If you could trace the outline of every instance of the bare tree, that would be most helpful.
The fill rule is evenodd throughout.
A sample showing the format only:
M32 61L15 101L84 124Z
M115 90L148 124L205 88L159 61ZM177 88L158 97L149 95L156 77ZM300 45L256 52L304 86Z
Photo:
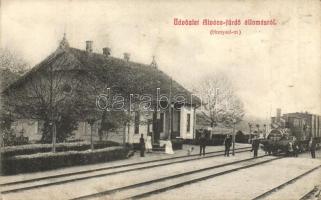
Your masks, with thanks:
M4 97L7 101L8 108L9 107L17 117L31 118L44 121L44 127L42 131L42 142L53 142L53 151L55 151L55 145L56 139L63 140L71 133L73 129L76 129L75 121L72 117L76 116L75 109L76 93L75 88L79 88L80 80L76 78L79 76L79 72L61 70L59 67L59 62L57 65L56 59L65 60L64 55L58 52L57 51L27 73L16 82L10 85L4 92ZM59 130L59 135L56 137L57 127ZM73 120L75 123L71 123Z
M6 48L0 48L0 86L1 92L25 73L29 65L24 59L22 59L20 55ZM2 93L1 95L1 100L0 98L1 107L0 111L1 129L7 129L12 125L10 125L12 120L11 117L11 111L9 107L8 108L8 103L7 99L3 98Z
M0 88L3 90L16 80L22 75L26 72L29 65L25 60L21 58L21 56L14 52L6 48L0 48L0 79L1 83Z
M8 69L13 72L20 73L20 74L24 73L29 66L29 64L17 53L10 50L6 48L0 48L0 69Z
M218 124L222 124L227 127L232 127L232 125L241 121L244 115L243 105L241 101L237 96L234 90L232 83L226 75L222 73L218 73L207 76L202 80L198 86L194 88L194 91L202 101L202 105L200 109L201 116L205 122L209 124L213 128L217 126Z

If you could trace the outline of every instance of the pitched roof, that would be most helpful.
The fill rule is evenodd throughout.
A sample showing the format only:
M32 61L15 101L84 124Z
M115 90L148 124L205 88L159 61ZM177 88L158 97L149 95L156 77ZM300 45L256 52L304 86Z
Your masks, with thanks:
M83 50L69 47L59 48L27 73L3 91L17 88L24 83L37 72L41 72L43 70L47 70L51 66L54 71L81 71L90 72L94 74L96 78L109 85L113 85L117 82L123 81L122 84L118 84L119 87L133 87L140 93L151 94L156 93L156 88L160 88L160 93L169 95L170 89L170 85L172 85L172 95L180 95L185 97L187 103L191 102L196 105L200 104L200 100L191 93L180 84L174 80L169 76L160 70L150 65L143 64L109 56L108 57L102 54L94 53L89 53ZM153 87L151 87L151 83L155 83Z

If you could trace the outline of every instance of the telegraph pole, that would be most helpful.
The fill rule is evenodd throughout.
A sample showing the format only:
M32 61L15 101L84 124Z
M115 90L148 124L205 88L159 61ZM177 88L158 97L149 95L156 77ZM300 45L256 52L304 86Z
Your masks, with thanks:
M249 124L249 132L250 130L249 139L249 143L251 143L252 137L251 139L252 132L251 134L252 130L252 125L249 121L248 126Z
M51 63L50 65L50 82L49 97L50 117L50 121L49 125L50 127L50 131L52 135L52 152L56 152L56 128L54 116L53 107L53 67Z
M155 138L156 132L158 132L157 116L158 104L158 97L157 99L158 91L158 81L159 83L158 76L158 67L155 58L155 56L153 56L152 59L151 67L154 68L155 72L155 79L153 80L154 84L153 85L157 87L153 89L156 89L156 99L154 107L153 118L153 123L152 128L153 126L152 135L152 145L155 144L156 144Z
M236 119L233 119L233 137L232 139L233 141L232 154L234 157L235 153L235 127Z

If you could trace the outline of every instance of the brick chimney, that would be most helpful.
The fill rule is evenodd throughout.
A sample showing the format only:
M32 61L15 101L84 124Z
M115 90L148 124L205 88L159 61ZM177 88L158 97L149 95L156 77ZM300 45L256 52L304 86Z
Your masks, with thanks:
M93 42L94 41L86 41L86 52L91 53L92 53L93 49L92 50Z
M124 56L124 60L128 62L130 59L130 54L128 53L124 53L123 56Z
M107 47L106 47L102 49L103 51L103 55L107 56L106 57L110 56L111 53L111 49Z
M68 48L69 48L69 44L66 38L66 33L64 33L63 37L59 45L59 48L64 49L64 50Z
M278 124L281 120L281 109L279 108L277 108L276 113L277 113L276 117L276 121Z
M152 61L150 65L152 66L150 67L157 68L157 63L154 55L152 58Z

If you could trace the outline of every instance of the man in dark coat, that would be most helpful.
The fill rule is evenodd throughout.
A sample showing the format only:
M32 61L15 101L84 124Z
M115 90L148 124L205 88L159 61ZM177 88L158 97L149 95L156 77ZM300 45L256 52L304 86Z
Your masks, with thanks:
M140 143L140 156L143 157L144 157L145 149L145 141L143 135L144 134L141 134Z
M207 142L207 141L206 137L204 133L202 133L200 139L199 138L200 152L200 157L203 153L203 156L205 156L205 150Z
M256 158L258 154L259 145L260 143L259 139L258 139L256 135L255 137L252 141L252 147L251 151L254 151L254 158Z
M293 144L292 142L293 146L293 155L294 157L298 157L299 149L299 145L297 140L296 137L293 137Z
M225 152L224 156L229 156L229 153L232 142L231 136L228 134L225 139L224 142L225 148Z
M311 156L314 160L315 156L316 142L314 138L311 138L309 142L309 146L311 154Z

